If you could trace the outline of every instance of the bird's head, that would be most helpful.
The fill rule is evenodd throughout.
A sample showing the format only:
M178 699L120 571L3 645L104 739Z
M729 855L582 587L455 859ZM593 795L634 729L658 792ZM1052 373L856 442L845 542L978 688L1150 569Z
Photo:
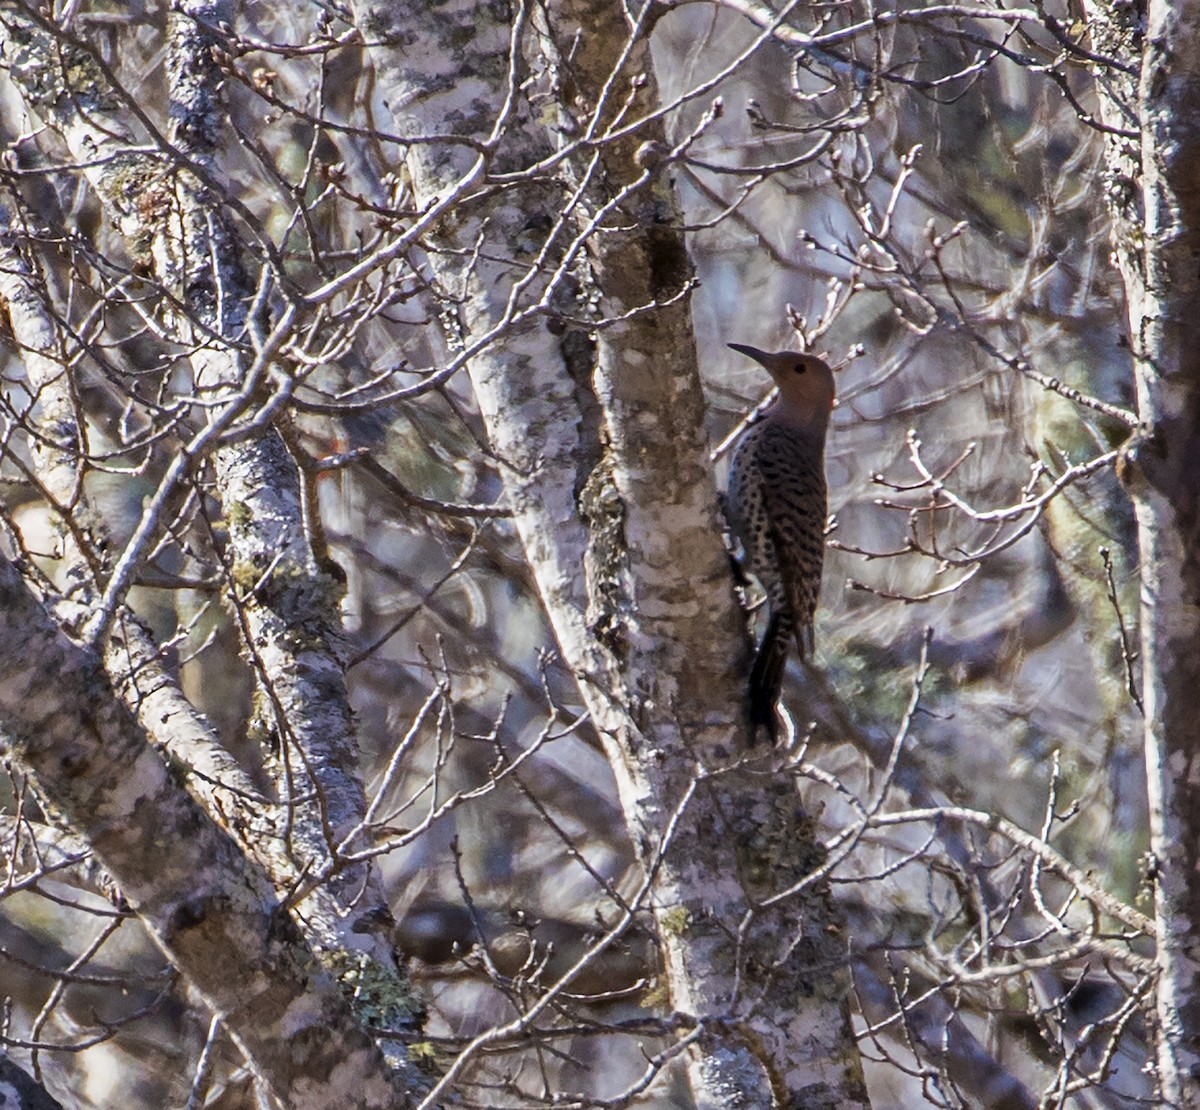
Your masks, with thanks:
M815 355L791 351L769 353L747 345L731 343L730 348L756 360L767 369L779 390L778 412L784 419L802 426L820 427L822 433L827 426L831 412L836 403L836 389L832 370L825 361Z

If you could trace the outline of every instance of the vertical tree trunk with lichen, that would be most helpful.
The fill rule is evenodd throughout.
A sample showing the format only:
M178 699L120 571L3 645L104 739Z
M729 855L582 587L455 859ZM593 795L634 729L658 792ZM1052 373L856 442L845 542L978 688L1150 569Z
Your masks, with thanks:
M0 744L39 780L46 795L112 873L156 940L216 1015L275 1097L290 1107L346 1106L387 1110L403 1103L377 1047L351 1017L349 1004L304 941L264 874L248 863L231 838L203 812L114 695L96 653L67 640L11 562L0 559L0 721L6 734Z
M1200 667L1200 507L1196 495L1200 450L1200 242L1200 7L1185 0L1150 0L1144 5L1088 4L1089 28L1098 49L1132 64L1122 82L1100 90L1105 122L1118 133L1108 135L1108 193L1114 216L1114 249L1125 282L1140 427L1125 453L1121 473L1134 504L1139 533L1141 664L1157 934L1157 1064L1164 1105L1200 1108L1200 736L1196 728Z
M99 667L97 648L105 645L114 685L122 685L175 756L206 775L198 792L221 823L257 796L231 761L206 756L211 741L166 677L147 692L146 661L158 666L142 629L125 618L124 597L182 487L197 476L193 468L211 451L231 529L232 578L249 600L242 606L271 717L304 754L301 764L314 778L316 803L278 821L265 836L270 845L290 826L290 852L252 847L280 888L295 894L298 874L309 871L307 919L349 992L369 1000L375 1022L401 1021L408 1011L379 1001L403 996L391 949L386 901L370 863L329 863L337 841L356 827L365 809L336 639L336 595L302 524L296 466L270 421L272 389L288 388L274 368L278 334L262 336L263 319L213 179L220 115L215 44L205 29L230 13L221 3L191 3L169 17L167 58L172 100L170 142L190 168L129 149L133 136L118 90L88 45L30 12L3 13L9 72L32 114L43 118L87 166L89 180L129 244L130 254L182 308L166 316L188 350L197 386L212 404L213 417L176 459L116 565L90 568L96 580L77 596L91 601L81 659L72 659L70 644L48 642L41 663L47 675ZM42 727L35 743L18 682L32 682L13 661L4 693L14 749L100 853L159 941L208 1001L268 1086L290 1104L393 1105L397 1095L382 1054L349 1017L348 1007L322 973L269 885L188 808L190 800L171 775L156 769L161 759L100 692L98 672L86 682L96 711L118 723L93 732L97 747L88 751L87 800L47 768L62 734ZM45 453L52 495L62 502L63 457L72 459L73 409L50 378L41 385L56 426L48 442L69 447ZM47 345L33 310L18 323L30 343L32 372ZM330 1056L305 1046L308 1023L327 1031ZM239 828L247 837L270 823L270 807L260 798L261 812ZM137 820L129 820L120 789L138 788ZM8 584L14 612L31 619L14 581ZM114 813L127 814L125 836L115 838L108 827ZM222 436L238 422L257 423L227 443ZM8 301L22 278L19 268L6 279ZM154 836L162 857L139 846L143 836ZM10 650L26 641L14 632L5 636ZM231 950L222 960L212 957L212 943ZM238 350L247 345L257 350L248 365Z
M316 912L313 919L333 946L372 948L375 958L390 963L386 903L372 866L332 860L334 843L354 830L366 810L338 645L337 587L306 529L297 466L274 423L289 386L277 363L285 322L272 329L241 258L237 235L221 205L214 160L222 121L215 42L202 28L228 16L228 4L198 0L170 18L168 60L172 96L170 141L191 163L185 172L151 154L128 152L132 136L123 105L93 55L26 18L13 17L7 25L17 54L11 71L32 114L44 118L88 167L88 179L127 241L134 259L187 309L171 321L188 349L198 390L211 405L212 419L178 455L104 586L88 633L101 638L164 523L168 506L180 500L196 466L210 454L229 527L229 571L232 586L243 596L251 658L260 680L261 730L275 748L292 743L304 754L300 763L316 783L317 806L298 806L291 820L296 872L307 870L312 880L329 877L331 890L354 914ZM280 794L287 803L290 782L306 794L305 775L279 769ZM227 433L241 424L237 438L225 443Z
M847 962L825 884L809 878L822 853L789 776L769 773L769 752L750 771L732 767L744 747L745 631L730 579L703 430L703 401L687 304L691 278L671 189L671 153L658 122L641 118L656 107L648 40L651 4L636 14L611 4L555 4L537 12L463 2L435 6L361 3L355 8L400 133L422 138L409 149L407 165L417 200L425 211L455 197L452 218L441 219L431 261L445 299L453 355L463 351L522 541L553 626L614 768L627 821L649 876L673 1008L695 1022L692 1085L698 1106L866 1105L865 1088L849 1022ZM527 269L496 261L516 257Z

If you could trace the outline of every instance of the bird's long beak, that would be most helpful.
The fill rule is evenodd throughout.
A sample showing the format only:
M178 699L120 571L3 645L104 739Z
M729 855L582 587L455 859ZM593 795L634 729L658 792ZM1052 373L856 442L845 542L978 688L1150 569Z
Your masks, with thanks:
M757 361L767 367L770 354L752 346L735 343L728 343L728 347Z

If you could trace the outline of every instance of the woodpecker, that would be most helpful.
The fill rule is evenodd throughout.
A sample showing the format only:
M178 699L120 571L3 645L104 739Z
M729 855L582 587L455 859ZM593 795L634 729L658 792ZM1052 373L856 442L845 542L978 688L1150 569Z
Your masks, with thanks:
M734 446L728 483L727 506L732 530L744 547L744 567L758 579L767 595L768 624L755 656L748 689L753 744L760 726L774 743L778 736L776 709L792 637L802 659L812 651L812 625L820 587L824 549L824 532L828 509L824 461L825 440L835 399L834 376L828 364L814 355L788 351L769 353L747 345L730 343L730 348L756 360L767 369L779 390L776 399L743 433Z

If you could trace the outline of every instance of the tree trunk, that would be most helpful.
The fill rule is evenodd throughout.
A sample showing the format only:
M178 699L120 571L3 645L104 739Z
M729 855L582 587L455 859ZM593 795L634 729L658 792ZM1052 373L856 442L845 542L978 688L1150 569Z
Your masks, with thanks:
M466 3L437 6L359 3L358 22L378 42L371 55L401 133L423 138L409 150L408 167L419 206L428 214L454 201L430 259L442 289L455 296L448 370L465 358L493 450L501 462L514 521L558 639L615 771L624 812L647 877L639 902L656 913L672 1007L695 1026L691 1079L701 1107L865 1106L866 1095L849 1021L846 955L825 884L806 880L822 859L814 830L789 776L771 772L770 752L743 770L746 637L720 535L716 492L707 460L703 398L688 310L691 275L670 185L670 156L659 119L625 135L620 128L657 107L645 22L617 4L561 4L513 25L503 7ZM569 44L577 30L589 45L560 66L559 43ZM471 136L485 146L429 142L435 135ZM500 260L539 263L527 271ZM499 179L503 192L479 188Z
M1132 7L1092 5L1088 13L1093 36L1100 48L1119 57L1140 60L1140 76L1114 88L1103 103L1108 126L1137 132L1137 137L1109 137L1110 197L1114 210L1114 247L1125 282L1140 428L1124 454L1121 474L1133 500L1138 521L1141 589L1140 629L1146 753L1158 942L1157 1063L1164 1104L1191 1110L1200 1106L1200 731L1200 526L1200 230L1200 6L1180 0L1151 0L1143 14Z
M377 1047L353 1019L347 1002L306 945L263 873L253 867L175 779L163 758L152 748L128 709L113 695L96 654L73 643L57 628L11 562L0 558L0 721L10 734L0 744L36 775L47 796L91 845L163 949L223 1023L252 1066L282 1103L291 1107L394 1107L400 1098Z

